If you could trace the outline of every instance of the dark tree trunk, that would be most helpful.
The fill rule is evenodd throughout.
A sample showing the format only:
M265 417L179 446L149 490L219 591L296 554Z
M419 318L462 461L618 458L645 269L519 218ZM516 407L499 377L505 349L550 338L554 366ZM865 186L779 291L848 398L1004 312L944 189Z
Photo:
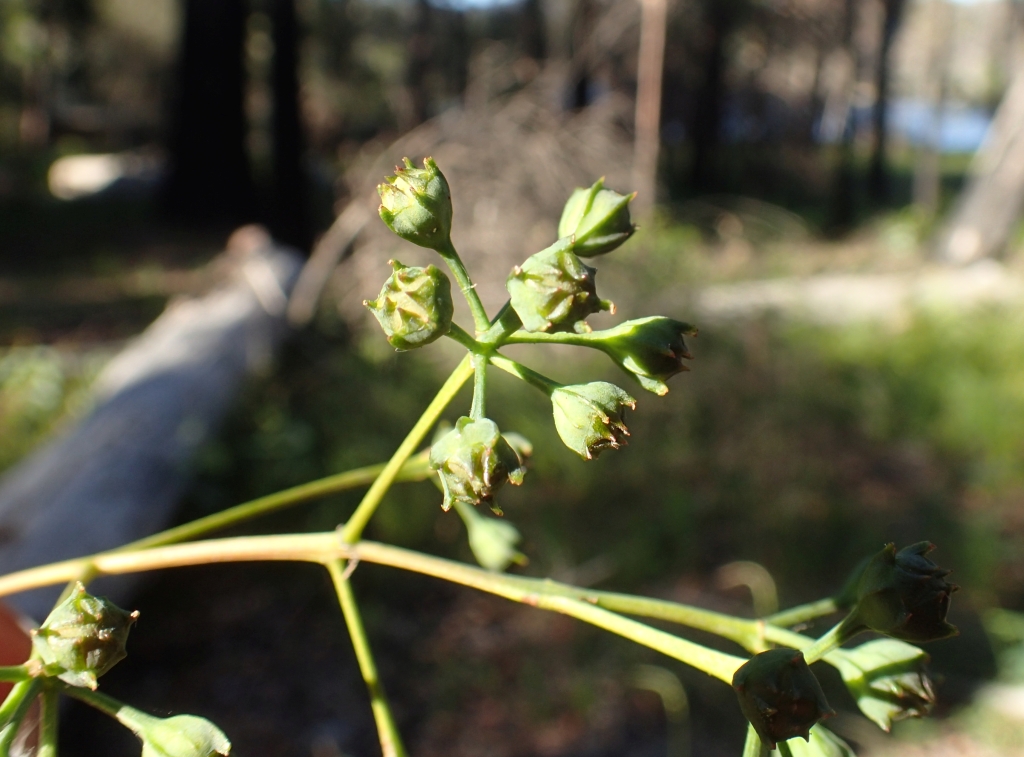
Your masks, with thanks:
M274 46L272 76L273 102L273 173L272 206L270 216L271 231L276 239L308 253L312 243L308 212L308 190L303 164L305 142L300 114L298 69L299 63L299 31L294 0L273 0L271 9Z
M409 54L406 73L406 89L408 96L408 111L399 126L403 131L408 130L425 121L429 116L429 107L430 99L426 84L432 57L432 49L430 33L432 10L427 0L416 0L415 16L408 44Z
M691 185L695 192L711 192L717 189L715 172L716 155L721 133L724 98L726 57L725 52L725 39L734 22L734 10L731 2L723 0L713 0L705 5L708 16L706 25L708 45L704 61L704 78L695 103L693 118L692 134L693 160L691 168Z
M539 61L545 59L547 52L547 42L543 11L540 0L524 0L519 21L518 38L519 48L523 55Z
M874 136L874 145L869 169L868 188L871 198L876 202L882 203L888 199L888 175L886 166L887 126L890 80L890 70L889 59L893 41L903 15L906 0L884 0L884 18L876 77L876 97L872 116Z
M829 218L833 231L840 232L844 231L852 225L855 215L855 197L854 148L855 126L853 122L851 106L854 86L857 79L858 57L854 48L853 39L856 16L856 0L845 0L844 7L843 45L850 61L849 81L843 82L847 90L845 96L848 104L845 110L845 120L840 142L838 164L834 180Z
M254 191L245 146L246 129L244 107L245 73L243 55L247 6L244 0L185 0L185 25L178 66L177 93L169 141L170 165L163 198L166 208L174 214L195 221L234 224L254 218Z

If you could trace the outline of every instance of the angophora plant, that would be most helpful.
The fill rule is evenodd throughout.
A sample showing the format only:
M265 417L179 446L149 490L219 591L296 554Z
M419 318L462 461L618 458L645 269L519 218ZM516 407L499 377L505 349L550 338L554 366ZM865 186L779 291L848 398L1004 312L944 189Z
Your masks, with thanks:
M560 218L557 240L513 269L507 283L509 302L491 319L451 241L452 207L448 183L429 157L419 169L408 161L380 186L381 218L398 236L439 253L467 301L473 322L471 330L454 323L450 280L437 266L408 267L396 262L376 301L367 302L392 345L401 350L419 348L448 336L468 351L387 463L342 473L255 500L111 551L0 576L0 595L71 581L58 605L34 635L32 656L22 665L0 669L0 679L15 684L0 708L0 757L9 756L34 700L42 702L37 754L52 757L57 753L57 698L62 693L82 700L117 719L141 739L143 757L210 757L229 754L230 742L218 728L199 717L152 718L97 691L97 679L124 657L127 636L136 616L86 592L84 583L97 576L224 561L291 560L319 563L329 571L369 694L384 756L399 757L407 754L378 673L349 580L359 562L381 564L432 576L585 621L674 658L732 686L749 725L744 755L791 754L825 757L853 754L844 742L819 724L834 713L810 664L820 660L836 668L864 715L886 731L894 720L928 713L934 699L925 653L913 644L945 638L957 630L945 621L953 586L927 555L933 547L924 541L898 551L890 544L863 562L837 596L754 621L667 601L581 588L502 572L519 559L516 528L479 510L481 502L500 515L496 498L504 484L523 484L531 444L518 435L502 431L487 413L488 370L493 366L526 382L550 397L555 428L565 445L588 461L627 442L626 412L637 403L624 389L602 380L563 385L501 354L503 345L551 343L603 351L647 392L664 396L669 378L686 369L687 337L697 333L689 324L660 315L628 320L607 330L592 331L586 318L615 308L597 295L594 269L583 261L614 251L634 233L627 196L605 188L601 181L572 193ZM428 479L435 474L443 492L442 509L453 509L466 522L469 544L482 568L362 539L362 533L388 489L396 482ZM335 491L369 486L356 510L335 532L196 540L219 528ZM653 618L715 634L747 652L743 656L723 653L626 616ZM425 450L417 452L461 387L473 377L471 408ZM815 618L841 612L844 618L818 640L787 629ZM851 649L841 646L864 630L883 636Z

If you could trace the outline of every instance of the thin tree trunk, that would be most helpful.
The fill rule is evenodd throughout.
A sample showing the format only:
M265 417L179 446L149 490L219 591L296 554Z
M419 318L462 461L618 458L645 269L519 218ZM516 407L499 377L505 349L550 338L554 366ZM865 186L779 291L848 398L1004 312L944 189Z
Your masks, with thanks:
M642 217L651 211L656 201L658 156L660 143L660 124L664 59L667 19L667 0L641 0L641 23L635 116L635 129L633 179L634 189L639 193L635 202L637 216Z
M244 85L245 81L243 49L247 5L243 0L185 0L185 26L179 60L176 103L169 142L170 170L163 197L166 208L175 214L194 220L230 223L251 219L254 212L254 192L245 145Z
M938 213L941 187L941 172L940 167L942 116L945 102L947 71L950 55L950 8L945 0L930 0L928 17L929 29L929 59L927 71L927 100L930 110L929 133L918 151L915 167L913 194L914 205L930 217Z
M302 127L299 98L299 31L294 0L272 0L272 22L274 45L272 74L273 96L273 202L271 214L271 229L276 239L308 253L312 242L307 211L308 193L303 164L305 142Z
M694 110L692 147L694 153L691 168L691 183L697 192L713 191L717 188L715 178L715 159L720 138L725 82L725 39L733 24L732 3L726 0L711 0L705 6L709 18L707 24L707 35L709 42L704 64L704 80Z
M888 136L887 120L890 90L890 55L896 32L902 19L906 0L884 0L884 17L876 76L876 97L872 117L874 133L874 146L870 164L868 180L868 189L871 196L877 203L888 200L889 180L886 163L886 155Z

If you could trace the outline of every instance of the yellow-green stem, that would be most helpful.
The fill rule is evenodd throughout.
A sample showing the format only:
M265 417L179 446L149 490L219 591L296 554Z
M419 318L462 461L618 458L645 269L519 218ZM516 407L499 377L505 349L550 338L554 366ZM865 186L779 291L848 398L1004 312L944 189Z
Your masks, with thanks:
M475 420L485 419L486 413L487 358L479 354L474 354L472 358L474 373L474 387L470 416Z
M489 328L491 324L477 292L465 266L449 239L447 244L437 250L452 272L469 306L478 335L485 333Z
M41 702L39 744L35 757L57 757L58 751L58 692L56 688L46 687L40 698Z
M383 684L380 680L355 598L341 560L332 560L325 565L330 573L353 645L360 670L371 699L371 707L377 728L383 757L406 757L407 753L403 744L389 705Z
M513 360L497 354L491 354L488 359L494 366L520 379L549 395L561 385L554 381L524 366Z
M0 708L0 721L3 725L0 729L0 757L8 757L19 727L42 684L41 678L34 678L16 683Z
M768 757L770 750L764 746L760 738L752 726L748 724L747 734L743 753L743 757Z
M838 608L833 597L801 605L766 616L763 620L776 626L789 627L810 621L837 612Z
M384 471L386 464L380 463L343 472L267 495L124 545L117 551L129 551L188 541L265 514L335 493L369 485ZM395 481L416 481L426 479L431 473L427 460L429 452L425 451L405 461L399 470Z
M353 543L359 540L365 527L406 461L415 451L431 428L468 378L473 374L473 365L471 355L466 355L447 380L371 486L353 514L341 529L341 541L348 543Z

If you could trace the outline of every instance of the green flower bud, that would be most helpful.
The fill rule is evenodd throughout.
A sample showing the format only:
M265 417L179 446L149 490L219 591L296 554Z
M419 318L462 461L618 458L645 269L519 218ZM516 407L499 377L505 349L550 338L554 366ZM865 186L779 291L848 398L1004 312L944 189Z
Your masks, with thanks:
M839 671L848 689L864 715L888 732L893 722L912 717L922 717L929 713L935 701L934 691L927 669L929 657L923 650L895 639L878 639L830 657L830 661Z
M479 564L486 569L494 571L504 571L511 563L526 564L526 557L515 548L521 538L517 529L506 521L484 516L473 507L461 501L455 501L454 505L467 527L469 545Z
M603 311L615 311L612 303L597 296L594 269L584 264L572 251L565 238L529 258L521 265L514 268L507 281L512 307L520 318L524 329L529 332L558 331L589 331L584 319L591 314Z
M424 169L416 169L408 158L403 158L405 167L395 167L395 174L386 178L386 182L377 186L382 203L379 209L380 218L399 236L418 245L436 250L449 244L452 215L451 195L447 181L431 157L426 157L423 163Z
M116 719L138 736L143 743L142 757L224 757L230 754L231 743L220 729L206 719L189 715L180 715L163 719L152 716L127 706L121 706L116 715Z
M628 204L637 194L622 195L603 187L603 177L588 188L576 188L564 207L558 229L559 238L571 238L574 252L581 257L591 257L612 251L626 241L637 228L631 223Z
M375 316L385 333L390 344L400 350L409 350L429 344L447 333L450 329L454 312L450 281L446 275L434 265L429 265L425 268L405 266L392 259L393 273L385 283L377 300L363 303Z
M696 335L697 329L691 325L661 316L654 316L625 322L613 328L593 333L587 343L607 353L623 370L634 376L643 388L658 395L663 395L668 392L667 379L680 372L690 370L681 362L684 358L693 359L682 337Z
M772 752L772 755L778 755L782 757L856 757L852 748L841 739L820 725L816 725L810 731L810 738L808 742L794 741L784 743L785 751L781 749Z
M438 472L444 495L442 507L446 512L457 501L473 505L483 502L491 503L495 491L507 482L517 485L521 484L525 474L525 466L514 449L501 435L497 425L489 419L474 420L463 416L456 423L455 427L433 445L430 454L430 467ZM500 514L500 510L492 504L491 508Z
M88 594L81 583L77 583L74 589L50 614L40 628L34 631L32 637L33 650L42 662L46 675L55 676L69 685L93 689L97 688L97 679L126 657L125 646L131 625L138 619L138 612L127 613L106 599Z
M738 696L741 710L768 749L774 749L777 742L800 736L806 740L810 739L809 729L822 719L836 714L829 706L819 683L807 664L802 653L794 649L778 648L757 654L736 670L732 684Z
M608 382L592 382L587 384L563 386L552 391L551 398L556 429L564 444L585 459L592 459L606 449L616 449L624 445L629 434L624 421L625 409L635 409L635 400L622 389Z
M843 638L849 638L860 631L869 629L908 642L926 642L950 637L958 633L957 628L946 621L951 596L959 587L944 580L951 571L942 569L924 556L935 547L928 542L920 542L897 552L893 543L888 544L865 565L857 585L857 602L850 614L844 621L841 631Z

